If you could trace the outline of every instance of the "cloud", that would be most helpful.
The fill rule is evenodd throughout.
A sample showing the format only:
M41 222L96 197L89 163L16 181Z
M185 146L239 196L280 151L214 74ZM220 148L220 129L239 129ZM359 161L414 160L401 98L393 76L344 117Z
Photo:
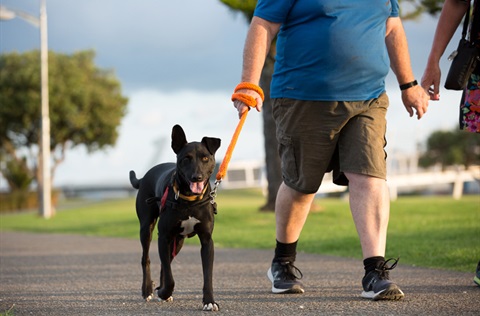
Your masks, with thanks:
M218 161L222 160L238 122L238 115L231 103L229 94L221 93L211 93L207 95L196 91L183 91L179 93L167 93L151 90L143 90L132 94L128 108L128 115L123 121L119 131L120 135L115 148L89 155L83 146L67 152L67 160L58 167L55 181L56 185L68 184L103 183L128 183L128 172L133 169L140 176L157 163L175 161L175 156L170 146L171 138L171 132L173 125L180 124L185 131L188 141L199 141L205 136L221 138L222 144L216 155ZM232 161L248 159L263 159L264 146L263 133L261 126L261 114L255 111L251 111L243 128L232 156Z
M114 69L127 91L148 88L168 91L190 89L209 91L231 90L240 78L242 49L248 25L242 16L233 14L219 0L187 0L169 1L147 0L104 0L100 1L90 0L75 2L60 0L49 0L47 4L49 44L50 49L59 52L71 53L78 50L93 49L97 52L96 62L100 67ZM17 50L21 51L39 48L38 30L17 18L8 22L2 21L0 32L2 43L1 51ZM28 2L24 3L12 0L3 0L1 5L26 11L37 16L38 6Z
M129 100L128 113L119 129L120 136L116 147L89 156L83 147L67 152L67 160L57 169L56 184L112 182L128 183L128 170L133 169L141 175L156 162L175 160L170 147L170 135L172 126L177 123L183 126L189 140L199 140L204 136L220 137L223 143L216 156L221 161L239 119L230 101L230 94L240 79L243 46L248 26L243 17L233 13L218 0L185 0L169 1L147 0L85 0L81 1L47 0L48 18L49 48L54 51L68 53L92 48L97 52L96 63L101 68L114 69ZM388 116L388 151L399 149L410 152L434 130L453 128L457 125L459 92L441 89L441 101L431 102L428 113L420 121L409 117L402 104L398 84L391 72L387 79L387 92L391 98ZM404 22L415 77L421 79L432 41L437 19L424 15L419 21ZM18 19L0 22L0 52L21 51L39 48L39 30ZM264 150L261 114L251 110L233 154L232 160L263 159ZM0 0L2 5L38 15L39 1ZM440 62L444 80L450 64L446 57L456 47L461 31L457 31Z

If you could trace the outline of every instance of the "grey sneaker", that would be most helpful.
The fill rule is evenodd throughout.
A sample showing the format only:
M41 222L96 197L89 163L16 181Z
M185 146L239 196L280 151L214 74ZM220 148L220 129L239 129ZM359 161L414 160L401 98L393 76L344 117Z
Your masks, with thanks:
M299 280L304 276L299 269L292 264L294 263L289 261L281 262L274 261L268 271L267 275L269 279L272 283L272 292L276 294L286 293L294 293L299 294L304 293L304 289L303 284Z
M389 280L389 271L396 267L398 259L388 259L388 260L379 265L375 270L368 273L362 280L362 284L364 290L361 295L362 297L367 298L374 300L399 300L404 298L404 294L400 288L393 282ZM392 260L396 261L390 266L388 266L387 263Z

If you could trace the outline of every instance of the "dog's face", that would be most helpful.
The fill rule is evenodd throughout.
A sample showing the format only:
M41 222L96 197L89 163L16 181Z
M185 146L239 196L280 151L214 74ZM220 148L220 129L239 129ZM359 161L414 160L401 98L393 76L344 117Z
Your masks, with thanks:
M178 177L181 183L179 183L180 189L183 193L198 195L202 194L207 183L215 168L215 159L214 154L220 146L221 140L217 138L203 137L202 142L187 142L185 134L181 126L175 125L172 130L172 148L177 156L177 171Z

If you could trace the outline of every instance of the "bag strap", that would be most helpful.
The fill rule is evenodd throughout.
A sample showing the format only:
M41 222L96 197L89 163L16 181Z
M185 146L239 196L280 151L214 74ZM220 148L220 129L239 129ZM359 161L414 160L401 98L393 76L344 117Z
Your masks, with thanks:
M480 1L475 0L473 5L472 12L473 19L471 19L469 33L470 31L470 41L478 47L480 47Z
M468 1L468 7L465 15L463 27L462 34L462 39L466 39L467 32L469 24L470 14L471 1L469 0Z

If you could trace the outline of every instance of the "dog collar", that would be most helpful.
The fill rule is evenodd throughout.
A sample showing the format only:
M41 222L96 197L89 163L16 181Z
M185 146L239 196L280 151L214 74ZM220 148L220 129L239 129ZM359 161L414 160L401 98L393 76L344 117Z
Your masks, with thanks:
M195 201L202 200L204 195L206 191L208 186L206 184L201 194L200 195L196 195L188 196L182 194L179 190L176 181L174 181L172 186L175 194L175 197L176 201L179 197L180 198L187 201Z

